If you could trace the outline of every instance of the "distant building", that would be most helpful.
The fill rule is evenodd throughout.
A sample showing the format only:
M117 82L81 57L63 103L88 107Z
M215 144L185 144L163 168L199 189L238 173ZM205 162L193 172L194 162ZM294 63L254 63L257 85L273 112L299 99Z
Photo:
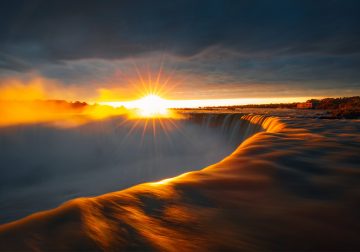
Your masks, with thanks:
M305 102L301 103L298 103L297 106L298 109L312 109L313 107L313 103L311 102Z

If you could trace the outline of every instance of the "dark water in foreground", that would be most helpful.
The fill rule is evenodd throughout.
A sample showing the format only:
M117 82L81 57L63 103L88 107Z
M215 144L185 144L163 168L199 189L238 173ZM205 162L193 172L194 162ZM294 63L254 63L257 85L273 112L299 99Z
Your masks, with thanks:
M39 125L23 125L4 128L0 128L0 223L6 222L20 218L34 212L55 207L68 200L79 197L99 195L105 193L120 190L139 183L153 181L175 176L187 171L197 170L219 161L234 150L239 141L227 138L217 128L205 124L210 122L202 118L194 121L165 119L153 122L144 120L128 121L121 117L100 121L96 121L80 126L72 128L60 128L45 124Z

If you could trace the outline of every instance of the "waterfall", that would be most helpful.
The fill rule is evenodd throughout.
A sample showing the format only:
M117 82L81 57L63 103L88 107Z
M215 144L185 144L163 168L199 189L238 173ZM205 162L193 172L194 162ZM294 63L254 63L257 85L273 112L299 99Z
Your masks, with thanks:
M194 113L189 113L186 119L196 124L200 124L203 130L211 130L215 129L218 133L223 135L229 142L235 145L238 145L245 140L255 134L264 131L275 132L282 129L284 126L277 118L273 117L264 116L256 115L246 115L238 113Z

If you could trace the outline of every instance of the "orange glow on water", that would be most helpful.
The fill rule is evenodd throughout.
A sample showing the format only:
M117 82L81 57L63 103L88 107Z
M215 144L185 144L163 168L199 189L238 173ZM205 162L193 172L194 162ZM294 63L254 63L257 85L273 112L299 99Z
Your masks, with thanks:
M115 81L111 87L106 85L92 89L74 85L66 86L55 81L37 76L25 80L13 79L0 79L0 126L5 126L18 124L51 122L59 126L74 126L83 124L91 120L97 120L116 115L125 115L130 119L147 119L144 128L152 126L155 130L154 124L165 124L160 118L171 118L178 119L180 115L168 108L195 108L207 106L222 106L233 105L305 101L308 97L280 98L216 99L202 100L192 100L168 99L175 96L171 94L180 82L172 73L164 73L161 66L157 73L135 67L137 75L125 78L125 83ZM76 106L83 103L78 102L72 105L68 103L67 105L65 101L86 101L89 106ZM55 100L49 103L40 101ZM106 105L108 106L99 106L95 104ZM55 102L61 100L65 102Z
M128 110L121 108L115 108L108 106L90 105L78 102L72 103L56 100L51 100L47 101L0 101L0 126L6 126L22 124L49 123L59 127L71 127L78 126L93 120L99 120L104 119L110 116L127 114Z

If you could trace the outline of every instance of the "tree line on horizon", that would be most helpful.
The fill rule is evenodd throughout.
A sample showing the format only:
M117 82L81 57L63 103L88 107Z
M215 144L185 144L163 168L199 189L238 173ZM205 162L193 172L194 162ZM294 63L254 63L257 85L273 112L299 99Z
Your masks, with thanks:
M360 118L360 96L354 96L352 97L326 98L322 99L311 99L306 101L306 103L311 103L312 105L311 109L328 110L332 118ZM214 106L200 107L197 109L204 109L211 110L222 109L233 110L247 108L263 108L274 109L278 108L285 109L296 109L299 102L293 102L291 103L281 103L259 104L236 105L228 106Z

